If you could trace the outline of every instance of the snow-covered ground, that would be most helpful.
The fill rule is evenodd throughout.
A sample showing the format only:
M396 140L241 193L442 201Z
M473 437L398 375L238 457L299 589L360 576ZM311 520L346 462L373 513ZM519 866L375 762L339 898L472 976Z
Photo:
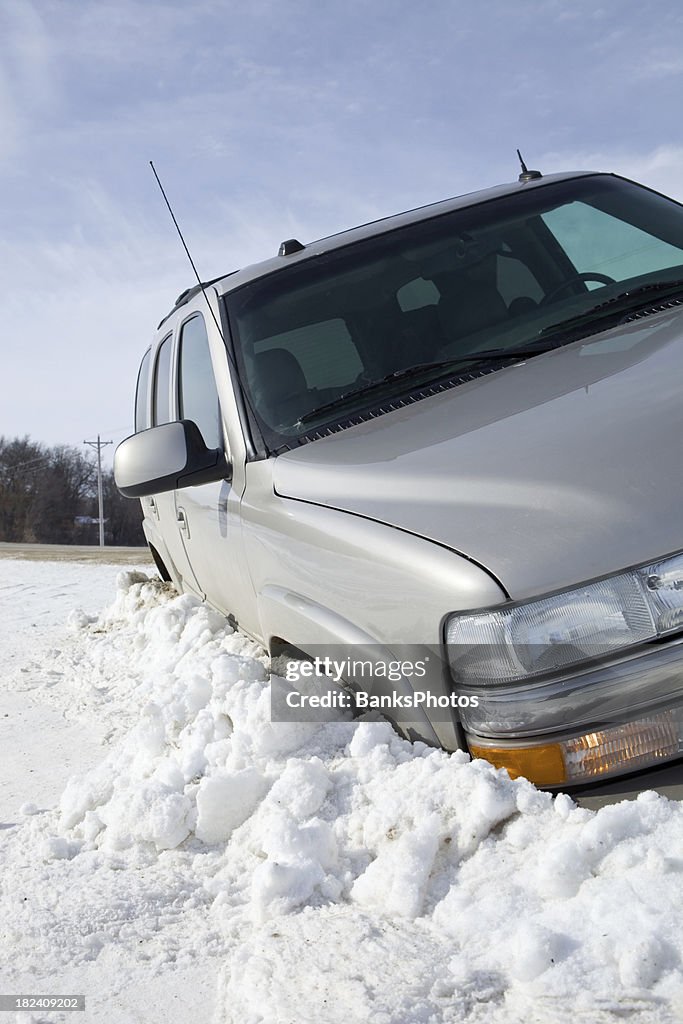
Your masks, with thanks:
M469 759L401 741L385 723L271 724L267 662L261 650L196 600L138 572L112 566L0 561L0 630L3 658L0 708L0 993L86 994L86 1012L76 1017L45 1011L15 1015L30 1024L68 1020L114 1024L416 1024L649 1021L683 1021L683 809L654 793L592 813Z

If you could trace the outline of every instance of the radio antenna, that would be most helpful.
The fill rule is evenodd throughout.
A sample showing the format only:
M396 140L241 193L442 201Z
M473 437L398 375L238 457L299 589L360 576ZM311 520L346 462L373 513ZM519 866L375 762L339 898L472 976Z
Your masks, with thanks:
M220 336L225 344L225 339L223 331L217 319L208 297L205 286L200 277L192 257L163 186L152 160L149 162L154 175L177 232L203 295L212 318L218 330Z
M226 341L225 335L208 297L205 284L200 277L192 257L163 186L152 160L149 163L186 254L190 263L198 284L214 323L223 342L230 367L235 375L236 382L240 381L239 373L232 353ZM244 388L240 386L240 392L252 415L256 419L253 406Z
M543 177L540 171L528 169L523 158L519 148L516 150L521 166L521 172L518 177L519 182L524 183Z
M172 220L192 268L198 283L203 291L204 287L199 275L197 269L185 240L158 174L152 160L150 160L150 165Z

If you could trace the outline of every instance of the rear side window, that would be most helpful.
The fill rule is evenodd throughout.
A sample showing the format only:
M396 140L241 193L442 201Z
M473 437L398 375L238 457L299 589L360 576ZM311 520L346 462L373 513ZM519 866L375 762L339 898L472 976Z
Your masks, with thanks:
M153 387L153 425L160 425L171 421L170 400L171 334L162 343L158 351L155 365Z
M223 443L218 396L211 359L208 338L204 321L201 315L197 315L184 324L181 332L178 367L178 394L180 418L194 421L199 428L205 443L209 449L223 448Z
M149 420L147 402L150 366L151 351L149 349L143 357L138 374L135 403L135 431L138 432L145 429L149 426Z

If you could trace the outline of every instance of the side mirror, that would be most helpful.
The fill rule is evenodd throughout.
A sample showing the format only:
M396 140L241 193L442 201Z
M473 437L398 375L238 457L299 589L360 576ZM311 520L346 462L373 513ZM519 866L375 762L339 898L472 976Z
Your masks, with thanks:
M114 474L117 487L124 496L135 498L219 480L230 476L230 468L221 449L208 449L196 424L189 420L181 420L146 429L125 439L116 449L114 460Z

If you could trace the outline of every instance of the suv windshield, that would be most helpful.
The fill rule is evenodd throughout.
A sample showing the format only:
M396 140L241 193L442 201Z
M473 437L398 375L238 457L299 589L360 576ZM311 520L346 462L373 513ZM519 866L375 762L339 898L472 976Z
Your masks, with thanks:
M269 449L300 443L427 396L477 374L490 371L615 324L627 312L656 303L662 282L672 284L660 294L675 294L683 278L683 206L613 175L596 175L556 182L438 215L389 231L380 224L376 235L289 266L231 292L225 297L235 353L251 409Z

